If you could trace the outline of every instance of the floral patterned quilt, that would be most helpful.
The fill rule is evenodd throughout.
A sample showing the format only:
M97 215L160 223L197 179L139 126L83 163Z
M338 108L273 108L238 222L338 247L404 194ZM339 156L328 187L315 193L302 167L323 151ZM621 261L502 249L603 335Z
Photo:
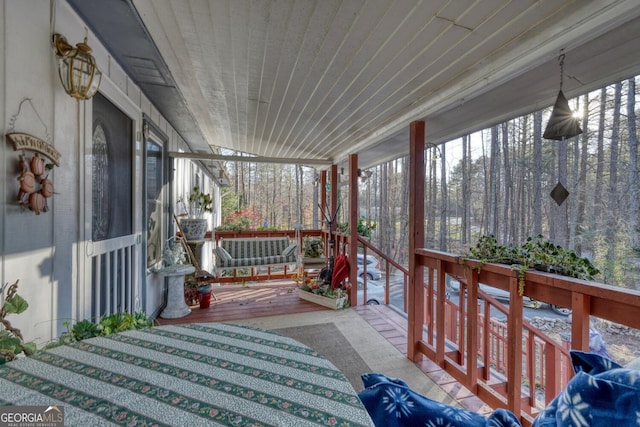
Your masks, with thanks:
M615 427L640 426L640 371L633 369L624 368L607 358L595 353L572 351L571 355L576 375L571 380L564 391L557 396L534 421L533 427L566 426L600 426Z
M607 358L595 353L572 351L571 356L576 374L561 393L543 410L535 420L532 427L568 426L575 427L617 427L640 426L640 370L624 368ZM369 373L362 376L365 389L360 392L359 396L374 422L376 426L398 427L403 426L448 426L452 427L467 426L516 427L521 425L513 413L500 409L485 417L471 411L443 404L432 400L413 391L404 381L376 373Z
M385 427L445 426L452 427L475 426L508 427L520 427L518 420L511 412L501 409L496 410L488 418L465 409L443 404L421 395L413 390L401 379L391 378L379 373L369 373L361 375L365 389L359 393L360 399L369 413L376 426Z

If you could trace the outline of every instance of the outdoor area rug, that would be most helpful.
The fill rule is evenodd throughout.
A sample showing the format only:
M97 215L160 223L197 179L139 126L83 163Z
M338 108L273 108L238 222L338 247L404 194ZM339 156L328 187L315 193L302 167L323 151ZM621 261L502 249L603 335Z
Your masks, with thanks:
M334 323L323 323L311 325L291 327L278 329L272 331L294 339L312 348L322 355L336 366L347 378L356 390L362 389L362 384L361 375L371 371L371 369L337 327Z
M400 378L407 382L412 389L439 402L456 405L456 399L427 376L411 361L373 328L365 319L352 309L329 310L245 319L232 322L270 330L294 339L312 348L328 360L345 375L356 391L363 391L364 385L359 376L364 371L381 373L394 378Z

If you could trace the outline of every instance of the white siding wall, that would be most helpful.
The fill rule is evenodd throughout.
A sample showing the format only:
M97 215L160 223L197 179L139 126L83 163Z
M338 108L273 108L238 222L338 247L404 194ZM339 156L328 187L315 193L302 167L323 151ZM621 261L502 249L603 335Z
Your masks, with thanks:
M3 134L8 132L10 121L24 98L30 98L44 124L39 121L32 107L25 102L15 124L15 131L27 133L44 139L47 131L51 136L51 142L62 155L60 167L55 168L51 176L57 192L49 201L49 211L37 216L14 203L17 193L17 160L19 155L6 140L0 147L0 283L5 284L20 280L19 293L30 303L27 313L8 318L28 339L43 344L65 332L64 321L77 321L91 286L86 281L89 266L85 266L87 243L83 240L87 230L91 229L90 219L82 207L91 204L90 187L85 188L85 183L90 182L91 169L87 162L90 158L91 116L90 102L77 102L65 94L58 78L55 58L51 46L51 24L74 45L85 37L86 26L64 1L57 1L53 21L49 1L0 0L0 128ZM94 35L89 32L88 39L103 75L101 91L134 119L139 142L142 113L146 113L169 137L168 151L186 150L186 144L152 105L110 56ZM157 312L163 301L163 280L145 269L146 262L141 258L142 280L138 287L147 286L147 305L138 307L150 314ZM142 239L145 235L141 219L142 171L138 158L135 173L135 229ZM173 188L175 193L184 193L186 189Z

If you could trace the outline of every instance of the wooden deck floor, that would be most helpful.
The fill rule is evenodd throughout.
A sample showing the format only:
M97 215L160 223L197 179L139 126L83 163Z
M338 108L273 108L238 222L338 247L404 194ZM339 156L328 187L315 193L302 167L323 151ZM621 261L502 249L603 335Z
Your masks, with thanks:
M206 309L200 309L197 305L191 306L192 312L188 316L176 319L157 319L160 325L211 322L223 322L250 318L298 313L323 310L328 310L316 304L300 299L295 291L296 283L289 281L275 281L253 283L245 286L237 285L226 285L212 288L217 300L212 299L210 307Z
M176 319L157 319L157 323L162 325L192 323L223 322L258 317L290 314L324 310L329 309L299 298L295 290L296 284L290 281L254 282L245 286L237 285L226 285L213 288L217 300L212 300L209 309L200 309L197 305L192 307L192 312L187 316ZM352 308L360 315L379 333L398 349L402 354L407 355L407 319L405 315L393 307L384 305L360 305ZM416 364L425 374L437 383L459 402L465 408L484 414L492 411L484 403L434 363L427 359Z

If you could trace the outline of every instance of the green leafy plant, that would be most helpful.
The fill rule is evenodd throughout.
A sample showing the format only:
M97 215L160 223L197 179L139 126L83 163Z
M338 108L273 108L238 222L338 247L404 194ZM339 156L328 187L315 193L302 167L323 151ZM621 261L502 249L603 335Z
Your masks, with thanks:
M526 259L526 263L529 267L544 271L555 273L561 275L580 279L593 280L600 272L597 268L593 266L589 259L583 257L579 257L573 250L566 250L539 235L535 237L529 237L526 242L520 249L522 256Z
M100 335L100 330L97 324L85 319L81 321L74 324L69 330L72 336L75 341L80 341L86 339L92 338Z
M101 318L99 322L98 327L101 336L106 336L115 333L131 330L142 329L151 326L151 322L148 319L145 313L138 312L133 314L129 313L115 313Z
M99 336L104 336L128 330L142 329L152 326L152 322L144 312L131 313L118 313L102 317L97 324L88 320L82 320L72 325L68 322L63 323L67 328L67 332L63 333L60 337L44 346L43 350ZM37 350L36 344L32 342L25 342L20 330L12 326L6 318L7 314L21 314L27 310L28 304L26 300L17 294L18 280L10 286L5 285L6 291L5 301L0 311L0 323L4 329L0 330L0 364L15 360L18 355L23 353L27 356L33 355Z
M357 234L361 236L366 238L371 239L372 235L372 231L376 229L377 225L375 221L366 219L363 217L359 217L357 225ZM343 233L349 233L350 231L349 222L345 222L337 225L337 230Z
M324 246L322 238L312 238L308 236L304 238L303 244L304 256L314 258L321 257L323 254L323 246Z
M29 304L21 296L17 294L18 282L11 285L5 284L6 292L5 302L0 310L0 323L4 329L0 331L0 365L13 360L20 354L23 353L28 357L37 351L36 344L32 342L25 342L20 330L14 327L5 317L9 314L20 314L27 310Z
M587 258L581 258L572 250L567 250L549 241L541 235L527 238L526 242L520 246L499 245L494 235L483 235L479 240L477 244L469 250L467 257L478 260L482 263L496 263L512 265L512 269L519 271L519 292L521 296L524 291L524 274L527 269L534 269L550 272L564 276L587 280L592 280L600 273Z
M213 200L210 194L208 194L201 192L200 187L197 185L192 188L192 189L186 201L185 207L190 218L202 218L206 212L213 212ZM183 199L179 200L184 203Z
M152 326L152 323L144 312L137 312L133 314L127 313L117 313L101 317L97 323L85 319L72 325L68 322L63 323L67 328L67 332L63 333L58 339L48 344L44 349L47 349L76 342L95 337L112 335L111 334L124 331L142 329Z

